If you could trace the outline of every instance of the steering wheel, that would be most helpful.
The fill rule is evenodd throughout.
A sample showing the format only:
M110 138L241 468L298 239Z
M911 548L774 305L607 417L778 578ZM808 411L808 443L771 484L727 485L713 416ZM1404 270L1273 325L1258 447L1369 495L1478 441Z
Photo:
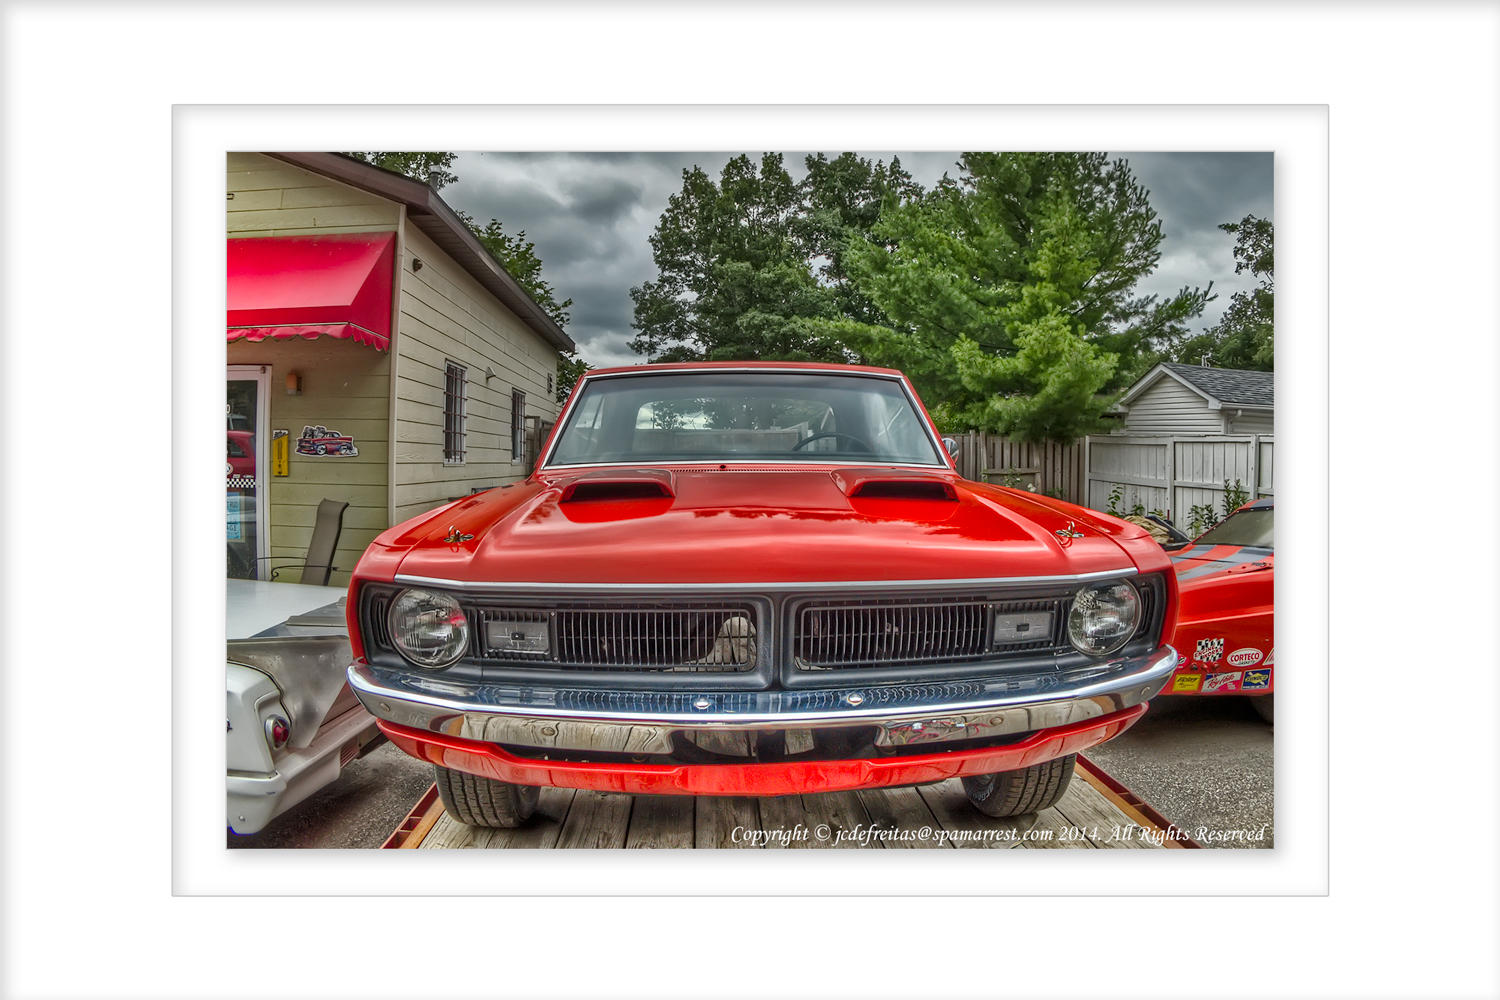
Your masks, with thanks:
M798 441L790 450L797 451L801 449L806 445L821 439L832 438L838 438L848 440L858 446L855 450L869 453L874 450L861 439L852 435L840 432L821 432Z

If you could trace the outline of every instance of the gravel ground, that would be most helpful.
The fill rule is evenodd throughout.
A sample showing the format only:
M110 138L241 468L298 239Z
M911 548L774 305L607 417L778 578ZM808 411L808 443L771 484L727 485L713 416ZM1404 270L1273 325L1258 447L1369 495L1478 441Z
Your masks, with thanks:
M260 833L243 837L227 831L227 846L231 848L378 848L414 806L433 781L432 765L411 758L386 741L377 748L349 765L334 782L275 819Z
M1120 737L1084 754L1205 847L1268 848L1274 846L1273 805L1273 728L1258 717L1245 697L1164 696L1153 699L1143 719ZM1264 840L1208 842L1201 832L1246 830L1255 835L1264 827Z

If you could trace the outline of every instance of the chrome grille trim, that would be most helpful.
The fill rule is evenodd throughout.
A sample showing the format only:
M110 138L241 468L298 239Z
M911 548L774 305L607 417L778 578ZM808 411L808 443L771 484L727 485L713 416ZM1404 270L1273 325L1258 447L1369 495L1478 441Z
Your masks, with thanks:
M797 671L820 671L961 662L1068 651L1063 630L1069 597L1063 595L1010 601L994 595L960 595L937 599L915 594L902 598L832 602L805 603L798 606L791 617L793 664ZM1049 633L1029 642L995 643L993 633L996 613L1045 612L1052 618Z
M667 671L677 673L733 673L754 671L759 659L759 634L756 609L746 602L693 602L637 606L581 607L562 605L548 610L521 606L474 605L476 654L482 662L501 662L518 666L592 670ZM487 640L489 623L508 620L549 623L550 653L520 655L490 647Z

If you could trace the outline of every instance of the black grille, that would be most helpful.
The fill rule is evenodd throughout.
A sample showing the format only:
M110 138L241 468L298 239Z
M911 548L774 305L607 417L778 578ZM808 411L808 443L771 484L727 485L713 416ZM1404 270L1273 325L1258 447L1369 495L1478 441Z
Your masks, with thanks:
M1067 599L1062 597L1022 601L1007 601L983 598L930 600L917 598L806 605L796 611L793 647L797 670L825 670L963 661L1053 650L1063 645L1062 629ZM993 636L997 614L1044 615L1047 626L1033 641L996 643Z
M690 605L594 608L566 608L548 612L530 608L476 608L479 627L475 631L478 654L483 660L577 669L725 673L751 671L757 663L759 638L752 606L727 603L707 603ZM550 638L546 652L530 655L495 647L489 642L493 623L502 623L497 631L504 632L504 623L547 622Z

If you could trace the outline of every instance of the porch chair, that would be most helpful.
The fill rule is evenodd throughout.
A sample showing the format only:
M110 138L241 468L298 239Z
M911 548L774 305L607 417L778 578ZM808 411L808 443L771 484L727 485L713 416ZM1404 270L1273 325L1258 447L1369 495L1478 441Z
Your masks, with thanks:
M319 504L311 537L299 582L303 584L326 585L332 572L337 569L332 562L341 532L344 513L349 503L325 498ZM271 567L270 579L274 581L281 570L292 568L293 564Z

